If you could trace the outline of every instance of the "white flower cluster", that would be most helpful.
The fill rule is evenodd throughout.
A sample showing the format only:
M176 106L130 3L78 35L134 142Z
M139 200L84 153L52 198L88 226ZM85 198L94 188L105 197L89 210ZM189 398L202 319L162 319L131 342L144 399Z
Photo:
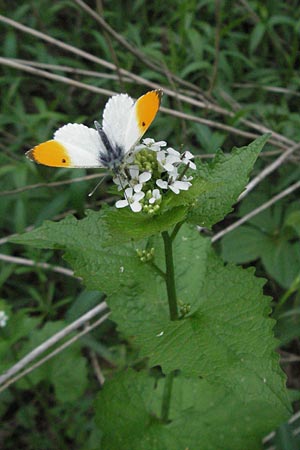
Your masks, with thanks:
M164 191L170 190L176 194L179 194L181 190L188 190L191 185L191 181L193 177L187 177L185 173L187 169L196 169L194 162L192 162L193 155L187 150L182 154L167 145L165 141L156 142L152 139L148 138L143 140L143 143L135 147L134 151L126 160L121 172L113 179L119 190L124 190L124 199L120 200L116 202L116 208L122 208L128 206L135 212L143 211L152 214L159 210L162 197ZM186 167L182 171L181 167L182 165Z
M7 313L6 315L5 311L0 311L0 328L1 328L5 327L8 319Z

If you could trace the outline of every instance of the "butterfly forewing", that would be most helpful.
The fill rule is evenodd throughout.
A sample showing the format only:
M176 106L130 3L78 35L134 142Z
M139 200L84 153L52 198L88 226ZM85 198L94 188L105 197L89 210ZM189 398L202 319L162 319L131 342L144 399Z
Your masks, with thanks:
M128 121L132 110L134 106L134 100L126 94L119 94L110 98L106 104L103 114L102 128L112 146L124 148L124 142L125 136L128 126Z
M101 145L97 131L80 124L67 124L56 131L54 135L54 139L38 145L25 154L31 159L37 163L53 167L82 168L102 167L99 158L99 152Z
M162 94L162 90L154 90L148 92L139 98L135 103L130 113L129 117L124 141L125 149L125 153L131 150L134 145L138 142L150 126L156 115L160 106L161 98Z

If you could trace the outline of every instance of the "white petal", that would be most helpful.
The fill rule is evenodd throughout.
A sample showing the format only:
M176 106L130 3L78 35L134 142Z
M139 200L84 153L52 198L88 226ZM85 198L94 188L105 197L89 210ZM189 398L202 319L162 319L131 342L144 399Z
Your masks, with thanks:
M174 187L181 190L188 190L191 185L191 183L183 181L175 181L173 184Z
M143 185L144 184L139 183L135 185L134 188L134 192L137 193L141 192Z
M137 179L139 175L139 170L137 166L132 166L129 168L129 172L132 179Z
M166 159L167 163L169 163L173 164L177 162L181 162L181 160L178 156L172 155L168 155Z
M134 202L139 201L144 198L145 194L144 192L138 192L134 194L132 198Z
M166 158L166 156L165 151L160 151L156 153L158 154L157 155L156 157L158 162L162 164L165 162Z
M147 146L149 146L155 143L154 139L150 138L144 138L142 142Z
M178 171L176 167L173 167L173 170L168 172L168 174L171 180L174 182L177 178L179 176Z
M180 190L173 185L169 185L169 187L175 194L179 194Z
M133 195L133 189L134 188L130 187L126 189L125 192L125 197L127 198L131 198Z
M184 158L190 159L194 158L194 156L191 152L187 151L185 151L184 156Z
M126 200L118 200L115 205L118 208L122 208L127 206L128 205L128 201Z
M195 170L196 168L196 166L194 162L190 161L187 163L189 164L189 168Z
M152 172L144 172L139 175L139 181L140 183L144 183L151 179L152 174L150 173Z
M140 145L136 145L134 149L135 154L136 153L140 151L141 150L146 148L146 145L142 144L138 144Z
M154 144L160 147L163 147L167 145L167 142L165 141L159 141Z
M167 150L168 154L171 155L175 156L180 159L180 153L174 149L170 147Z
M167 163L163 164L163 166L167 172L173 172L174 168L174 166L170 163Z
M162 189L166 189L168 188L168 184L167 181L164 181L160 179L156 180L156 185Z
M140 212L142 208L142 205L137 201L136 201L130 204L130 206L131 210L135 212Z

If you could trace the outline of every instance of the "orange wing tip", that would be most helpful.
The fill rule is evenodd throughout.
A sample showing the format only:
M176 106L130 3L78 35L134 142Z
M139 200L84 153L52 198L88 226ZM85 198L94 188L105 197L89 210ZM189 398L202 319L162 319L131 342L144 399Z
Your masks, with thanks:
M145 94L138 99L136 103L136 112L137 124L140 131L141 135L143 135L150 125L154 119L159 109L163 92L160 88L156 90L150 91Z
M40 144L36 146L30 150L26 152L26 155L30 160L40 164L52 167L71 167L71 159L67 150L64 146L57 141L51 140Z

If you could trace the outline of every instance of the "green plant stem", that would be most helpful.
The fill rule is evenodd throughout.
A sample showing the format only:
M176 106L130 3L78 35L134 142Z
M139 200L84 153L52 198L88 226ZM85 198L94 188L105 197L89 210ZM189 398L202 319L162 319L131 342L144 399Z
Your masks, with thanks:
M157 274L165 280L166 279L166 275L156 264L151 261L150 263L149 261L149 265L157 272Z
M178 222L175 226L172 232L170 237L172 242L173 242L182 225L183 225L184 221L180 222Z
M164 423L167 423L168 421L169 416L170 404L172 389L174 376L174 372L170 372L166 377L164 386L162 402L161 414L161 418Z
M165 256L166 268L166 283L168 299L169 306L170 320L178 320L178 314L176 294L175 280L174 271L173 257L172 240L168 232L164 231L162 235L164 243Z

